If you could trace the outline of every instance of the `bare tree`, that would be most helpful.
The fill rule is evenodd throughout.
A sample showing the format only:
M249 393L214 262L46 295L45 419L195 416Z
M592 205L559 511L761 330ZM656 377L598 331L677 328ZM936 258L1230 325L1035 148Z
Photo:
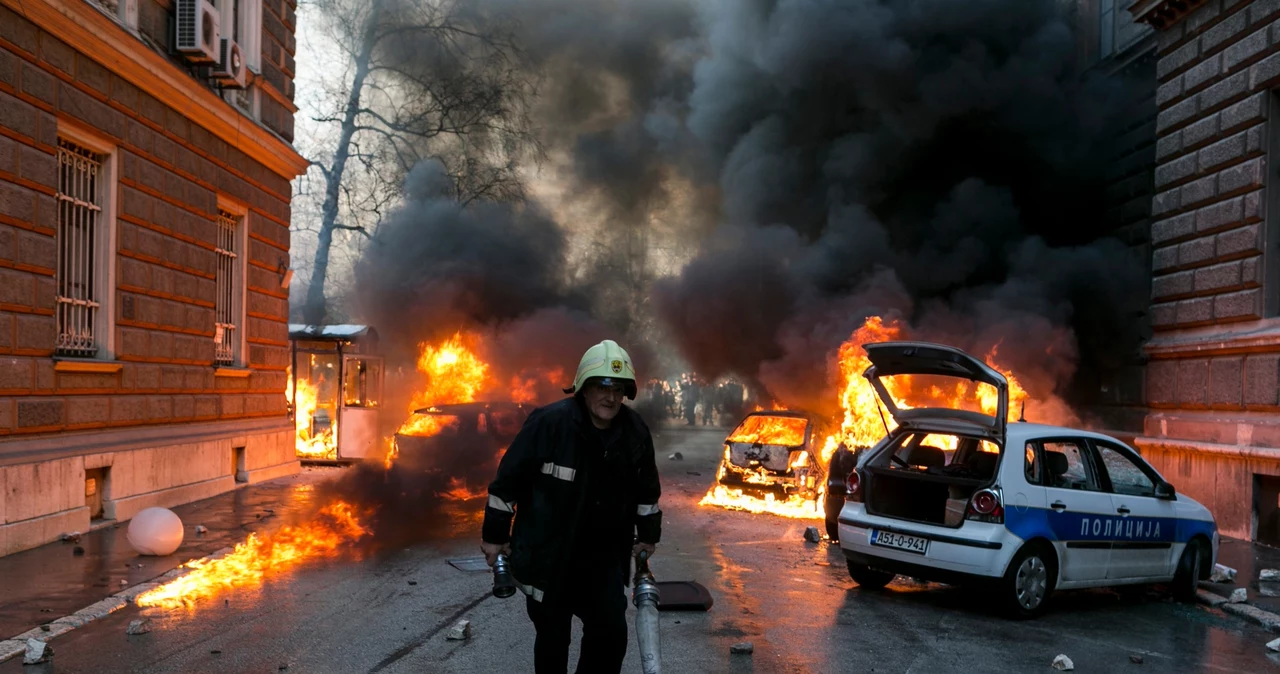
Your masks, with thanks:
M442 164L458 202L521 199L525 191L517 168L521 158L541 152L528 114L537 79L513 37L513 27L467 0L317 0L311 5L336 50L325 67L333 85L320 105L328 111L313 119L334 131L328 143L321 142L311 158L323 188L310 281L302 313L306 323L322 323L327 311L326 288L336 233L355 233L355 241L370 240L381 217L400 200L403 177L419 162L431 158Z

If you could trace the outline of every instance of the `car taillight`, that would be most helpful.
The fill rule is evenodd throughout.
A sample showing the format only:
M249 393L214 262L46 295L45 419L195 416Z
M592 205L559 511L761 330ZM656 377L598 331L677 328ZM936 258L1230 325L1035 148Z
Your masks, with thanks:
M1004 523L1004 513L1002 501L999 492L993 489L981 489L971 497L966 514L966 519L970 520L994 523Z
M846 501L858 502L862 502L862 497L860 481L860 477L856 469L851 471L845 482L846 492Z

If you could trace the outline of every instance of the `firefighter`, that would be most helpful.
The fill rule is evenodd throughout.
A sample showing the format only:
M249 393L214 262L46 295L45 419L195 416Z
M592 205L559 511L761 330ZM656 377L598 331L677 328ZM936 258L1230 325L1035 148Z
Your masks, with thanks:
M652 555L661 533L660 490L653 443L648 427L635 411L621 402L636 397L636 378L630 357L616 342L606 340L588 349L582 357L568 398L533 411L506 452L488 492L481 546L490 567L500 553L508 556L512 575L526 596L526 610L535 627L534 668L538 674L567 671L572 616L582 620L583 632L578 672L619 672L627 647L626 593L631 557L645 550Z

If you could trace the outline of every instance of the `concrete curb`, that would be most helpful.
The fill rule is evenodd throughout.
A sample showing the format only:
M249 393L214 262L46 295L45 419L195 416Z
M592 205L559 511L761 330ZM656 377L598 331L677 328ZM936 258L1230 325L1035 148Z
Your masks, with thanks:
M1280 615L1259 608L1246 603L1230 603L1226 598L1200 588L1197 592L1197 600L1201 603L1224 611L1258 625L1273 633L1280 633Z
M103 618L133 603L138 596L165 583L185 575L191 570L186 566L194 560L190 560L182 565L148 581L127 588L71 614L54 620L7 639L0 641L0 663L25 653L27 639L46 642L73 630ZM210 560L223 557L234 549L228 546L200 559Z

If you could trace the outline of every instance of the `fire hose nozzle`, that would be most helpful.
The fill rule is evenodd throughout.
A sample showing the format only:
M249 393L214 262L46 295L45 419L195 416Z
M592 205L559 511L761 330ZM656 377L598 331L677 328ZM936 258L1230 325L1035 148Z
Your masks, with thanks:
M515 594L517 587L515 580L511 574L508 561L506 555L498 554L493 568L494 582L492 591L494 596L498 598L508 598Z

